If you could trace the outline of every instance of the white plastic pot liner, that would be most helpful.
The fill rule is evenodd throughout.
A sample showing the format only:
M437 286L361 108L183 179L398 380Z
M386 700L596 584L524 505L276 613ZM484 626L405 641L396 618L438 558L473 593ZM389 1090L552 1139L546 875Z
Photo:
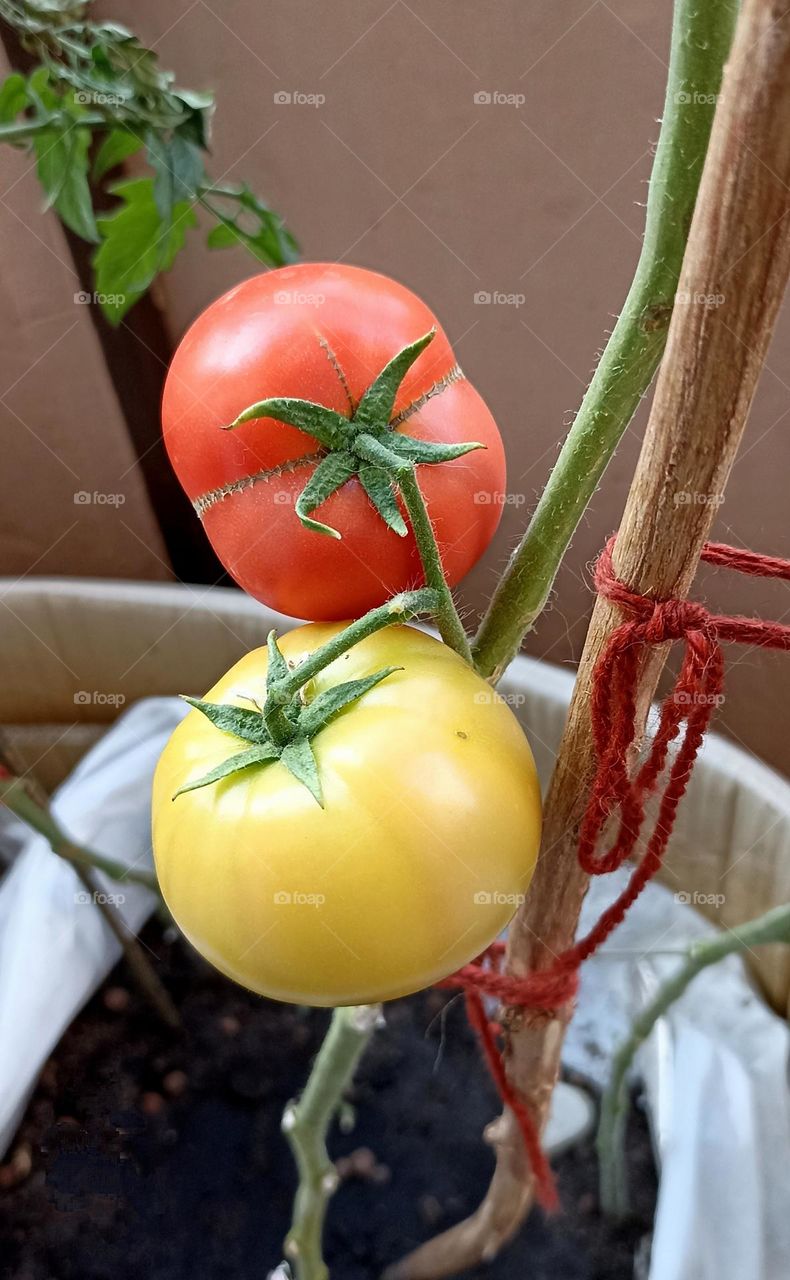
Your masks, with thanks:
M735 956L699 976L661 1024L640 1058L662 1171L649 1280L785 1280L790 1250L788 1199L790 1120L786 1082L788 1035L786 1026L754 994L739 960ZM0 1154L8 1147L41 1067L71 1020L116 962L120 949L70 867L52 853L42 837L31 836L0 886ZM603 1084L612 1051L625 1034L633 1014L679 961L678 952L714 928L667 890L652 884L602 951L584 967L578 1012L566 1041L565 1064ZM150 786L155 763L167 737L187 710L178 700L156 698L133 705L89 753L54 797L53 808L63 827L74 839L131 865L150 866ZM572 681L570 675L523 659L516 662L503 686L529 725L542 775L548 775ZM102 890L125 895L120 910L129 928L138 929L153 909L153 895L133 884L118 885L100 877ZM585 931L623 886L625 871L592 882L581 926Z
M103 980L120 956L120 947L71 866L52 852L44 837L29 833L14 863L0 884L0 1157L7 1150L41 1068L67 1026ZM61 826L73 840L136 868L151 867L150 792L155 764L172 730L189 709L179 699L146 699L128 710L86 756L54 796L51 807ZM156 906L154 894L132 882L116 882L94 872L98 890L121 897L117 908L125 925L137 932ZM23 825L14 819L0 827L0 841L16 850Z

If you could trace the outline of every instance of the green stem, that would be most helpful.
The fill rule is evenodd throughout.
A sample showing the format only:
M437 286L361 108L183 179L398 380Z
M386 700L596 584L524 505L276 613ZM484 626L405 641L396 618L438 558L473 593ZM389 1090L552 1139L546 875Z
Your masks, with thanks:
M485 677L497 681L544 607L565 551L614 451L651 382L664 349L724 65L729 50L738 8L736 0L676 0L663 122L650 181L643 247L628 296L541 498L497 588L472 646L476 666Z
M115 880L139 883L159 896L159 889L155 876L152 872L137 870L71 841L60 827L50 811L41 805L30 795L21 779L13 777L1 777L0 782L0 803L4 804L20 819L47 839L54 852L77 867L98 870Z
M48 117L32 119L24 119L0 124L0 143L15 143L24 142L33 137L54 127L61 125L66 119L70 125L81 127L92 127L108 126L108 122L103 116L87 114L78 118L57 112Z
M292 1263L298 1280L328 1280L329 1273L322 1254L322 1236L327 1204L338 1185L338 1176L327 1150L326 1141L329 1126L341 1103L359 1060L381 1017L380 1006L353 1006L335 1009L329 1029L314 1064L306 1087L299 1101L288 1106L283 1116L282 1127L294 1155L299 1175L299 1185L295 1196L291 1228L285 1242L285 1256Z
M770 943L790 943L790 905L785 905L726 932L693 944L688 953L688 959L662 987L648 1007L635 1019L630 1034L614 1056L611 1076L602 1100L597 1142L600 1170L600 1199L604 1213L622 1218L628 1211L627 1180L624 1149L624 1134L628 1103L626 1083L629 1070L637 1051L647 1038L658 1020L683 993L700 971L731 954Z
M457 610L449 587L446 581L439 551L434 532L414 469L410 469L398 476L398 486L407 510L423 567L426 582L437 594L439 601L436 618L440 633L445 643L471 664L472 658L470 644Z
M434 614L437 609L437 593L428 588L400 594L350 624L322 646L315 650L287 675L276 681L267 695L267 701L283 706L290 702L300 688L327 666L362 640L387 626L405 623L422 614Z

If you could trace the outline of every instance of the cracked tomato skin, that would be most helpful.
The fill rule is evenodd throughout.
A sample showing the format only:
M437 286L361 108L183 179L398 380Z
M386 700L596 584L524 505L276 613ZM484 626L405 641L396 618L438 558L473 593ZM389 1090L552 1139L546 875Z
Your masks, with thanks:
M279 1000L326 1006L370 1003L404 995L436 982L480 953L504 928L529 885L538 849L541 821L540 793L531 750L510 708L453 651L419 630L397 625L366 639L326 669L306 688L310 698L333 684L364 677L387 666L401 667L343 711L312 740L324 794L324 807L278 762L240 772L172 800L173 793L238 751L244 745L192 709L173 734L156 770L153 801L153 842L159 885L176 921L192 944L223 973L254 991ZM266 649L247 654L207 695L209 701L249 704L265 700ZM279 643L288 663L296 663L338 631L339 626L310 624L285 635Z
M505 458L499 431L483 400L459 370L449 343L431 310L407 288L377 273L338 264L302 264L252 277L218 299L192 325L176 351L165 384L162 415L165 444L176 475L199 514L216 554L236 582L251 595L287 615L322 620L356 617L400 591L423 584L423 575L412 533L402 538L386 527L355 477L327 500L314 516L341 532L341 542L303 527L293 508L314 469L320 446L295 428L271 418L251 421L231 431L220 430L252 403L274 396L313 400L347 416L373 379L397 352L435 327L436 336L405 376L396 400L392 422L408 411L403 428L416 438L443 443L477 441L486 447L443 464L418 466L417 477L430 513L450 585L457 583L483 554L498 527L505 487Z

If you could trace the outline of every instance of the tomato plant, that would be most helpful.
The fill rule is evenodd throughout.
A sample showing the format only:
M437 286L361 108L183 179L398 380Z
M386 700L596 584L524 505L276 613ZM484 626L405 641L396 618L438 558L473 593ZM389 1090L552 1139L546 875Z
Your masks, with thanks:
M343 1005L393 998L429 985L477 955L505 926L531 879L540 833L540 794L531 750L510 708L466 663L442 643L411 627L393 625L354 644L310 679L291 704L283 704L284 745L279 760L266 726L276 682L292 670L341 634L340 626L311 624L245 656L184 719L161 756L155 780L153 834L157 873L166 902L186 936L216 967L247 987L274 998L316 1005Z
M190 328L174 356L163 395L163 431L171 462L219 557L238 584L265 604L292 616L326 621L358 616L392 594L421 583L423 571L413 531L406 523L383 454L355 450L361 434L398 451L401 460L419 466L419 480L449 585L457 583L485 551L498 525L505 482L504 452L498 429L484 402L459 369L449 343L429 308L407 288L381 275L350 266L302 264L250 278L211 305ZM254 416L237 422L251 406L259 406Z

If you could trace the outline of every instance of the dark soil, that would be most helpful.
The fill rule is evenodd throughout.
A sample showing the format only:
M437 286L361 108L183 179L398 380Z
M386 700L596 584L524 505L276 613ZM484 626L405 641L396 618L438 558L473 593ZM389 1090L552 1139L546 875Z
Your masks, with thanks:
M0 1267L7 1280L260 1280L279 1262L294 1186L292 1160L278 1128L283 1106L302 1086L328 1016L263 1001L224 981L177 941L165 945L152 928L145 939L158 953L162 973L182 1012L186 1031L179 1036L163 1030L131 988L123 964L69 1030L45 1069L0 1182ZM331 1148L345 1176L331 1207L325 1248L334 1280L373 1280L388 1263L475 1208L487 1185L493 1158L479 1135L496 1111L496 1099L458 1001L430 992L387 1006L387 1028L376 1036L358 1074L346 1120L353 1128L333 1134ZM564 1212L549 1220L536 1210L515 1243L483 1273L492 1280L633 1280L635 1251L650 1229L655 1199L655 1176L644 1122L636 1116L628 1140L635 1218L619 1229L604 1223L596 1207L596 1160L590 1143L556 1161Z

